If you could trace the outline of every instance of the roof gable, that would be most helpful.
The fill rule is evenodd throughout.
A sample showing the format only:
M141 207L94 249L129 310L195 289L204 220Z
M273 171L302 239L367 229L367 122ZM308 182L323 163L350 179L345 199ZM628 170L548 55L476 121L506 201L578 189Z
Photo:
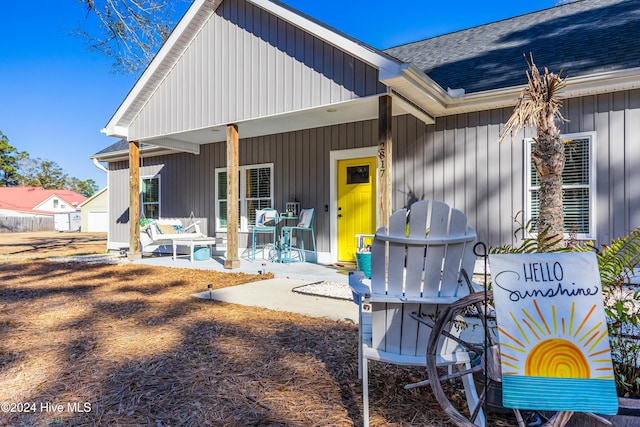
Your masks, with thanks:
M98 191L90 197L83 201L78 207L81 208L91 204L91 203L97 199L102 197L106 197L107 195L106 193L109 187L105 187Z
M524 54L533 53L536 63L555 72L564 69L564 74L569 78L640 67L640 2L636 0L582 0L560 6L388 49L384 51L405 62L410 62L444 88L464 88L467 93L517 86L526 84Z
M199 154L199 144L225 141L224 125L239 123L243 138L377 117L376 95L389 92L394 98L394 114L411 113L427 124L439 116L512 106L526 81L523 55L532 52L538 65L556 71L563 69L569 78L561 96L574 97L637 88L640 74L640 0L584 0L393 48L380 52L274 0L195 0L166 43L143 74L103 131L107 135L148 143L158 154L181 151ZM105 160L117 160L124 155L111 150L95 156ZM329 104L345 107L331 118L327 115ZM447 92L447 88L465 90Z
M106 134L142 141L199 129L209 129L216 126L342 102L385 92L386 88L379 81L379 74L400 74L401 62L355 41L279 3L266 0L228 0L220 1L198 0L189 9L166 43L125 100L104 130Z

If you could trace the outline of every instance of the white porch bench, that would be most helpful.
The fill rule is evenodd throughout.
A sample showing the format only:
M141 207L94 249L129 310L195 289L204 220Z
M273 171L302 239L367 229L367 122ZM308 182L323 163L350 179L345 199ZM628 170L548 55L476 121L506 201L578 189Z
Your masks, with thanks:
M201 231L200 224L201 221L197 220L186 226L182 224L184 220L179 218L162 218L149 221L141 227L140 239L141 252L157 252L161 247L166 246L167 250L161 252L169 252L168 248L172 247L175 240L190 240L206 238L208 236Z

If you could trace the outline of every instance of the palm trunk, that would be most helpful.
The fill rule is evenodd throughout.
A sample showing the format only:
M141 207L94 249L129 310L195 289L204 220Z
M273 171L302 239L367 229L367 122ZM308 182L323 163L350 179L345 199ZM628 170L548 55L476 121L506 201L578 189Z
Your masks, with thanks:
M540 188L539 199L540 207L537 225L538 231L538 249L548 251L564 246L564 236L562 176L565 164L564 147L556 121L566 121L560 111L562 103L556 95L565 85L564 79L560 77L561 72L557 74L550 73L546 67L542 75L534 62L532 53L527 63L530 69L527 73L528 85L522 92L519 100L500 137L501 142L509 133L513 137L514 133L526 126L531 126L537 130L536 142L532 157L540 182Z
M532 156L540 181L540 191L539 195L540 209L538 220L538 231L539 247L545 246L555 248L563 246L564 231L562 187L562 174L565 162L564 145L559 137L559 133L556 128L549 131L539 132L538 142Z

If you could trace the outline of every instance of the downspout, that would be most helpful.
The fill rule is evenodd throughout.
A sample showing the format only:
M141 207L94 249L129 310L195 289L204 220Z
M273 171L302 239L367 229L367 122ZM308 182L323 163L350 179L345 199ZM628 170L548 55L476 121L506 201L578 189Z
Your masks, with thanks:
M109 172L108 169L107 169L101 164L99 162L97 159L98 158L92 158L93 162L94 166L95 166L99 169L107 173Z

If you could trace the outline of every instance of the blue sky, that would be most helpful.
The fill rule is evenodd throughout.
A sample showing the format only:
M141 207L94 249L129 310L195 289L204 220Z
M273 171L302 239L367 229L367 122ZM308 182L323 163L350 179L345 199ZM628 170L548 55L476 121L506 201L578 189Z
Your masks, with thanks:
M75 0L62 0L33 2L21 0L1 0L0 15L3 19L0 28L0 129L17 149L27 151L30 155L58 163L66 173L81 180L94 179L100 188L106 185L106 174L95 167L88 157L116 141L100 133L136 81L137 76L112 73L110 59L86 50L82 41L69 34L81 22L86 25L84 8ZM396 0L392 2L377 0L285 0L289 5L374 47L382 49L554 6L558 0L502 1L474 1L436 2L420 0Z

